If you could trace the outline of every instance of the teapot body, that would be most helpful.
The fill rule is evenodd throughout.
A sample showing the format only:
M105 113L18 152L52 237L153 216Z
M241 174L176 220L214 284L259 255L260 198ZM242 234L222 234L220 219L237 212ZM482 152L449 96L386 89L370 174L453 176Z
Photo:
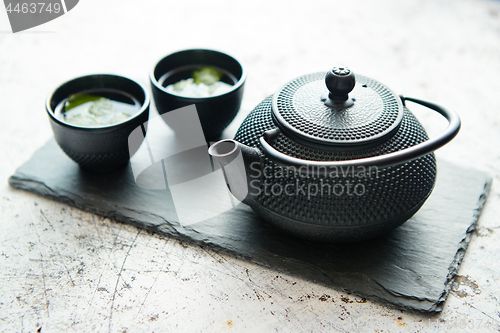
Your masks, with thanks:
M263 219L289 233L308 240L340 243L359 241L379 236L401 225L417 212L432 192L436 177L436 160L433 152L452 140L460 130L460 118L456 113L439 105L418 99L400 96L378 81L361 75L355 75L346 67L334 67L331 71L303 75L287 83L273 95L261 102L244 120L233 140L228 139L215 142L209 149L209 153L222 167L228 187L235 197L250 206ZM430 140L422 125L406 106L406 102L417 103L438 113L448 120L448 127Z
M262 154L260 159L254 160L246 164L248 194L243 202L247 204L263 219L289 233L310 240L342 243L358 241L375 237L387 232L402 224L417 212L431 193L434 186L436 174L436 161L433 152L399 165L382 168L352 166L340 167L329 167L321 172L298 170L294 167L281 165ZM339 161L378 156L402 150L428 140L427 134L422 126L408 108L404 107L404 113L400 125L390 139L376 144L345 148L333 146L329 147L318 147L306 142L301 142L280 132L270 144L277 150L287 155L310 161ZM278 128L272 116L272 97L268 97L256 107L246 118L235 135L234 140L256 150L260 150L259 140L265 133Z

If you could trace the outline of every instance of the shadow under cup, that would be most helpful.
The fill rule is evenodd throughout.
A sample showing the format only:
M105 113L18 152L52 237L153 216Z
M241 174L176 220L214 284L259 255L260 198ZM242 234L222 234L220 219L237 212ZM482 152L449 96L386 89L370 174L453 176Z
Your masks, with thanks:
M77 78L64 83L47 96L46 108L54 135L56 141L61 148L69 157L83 168L95 172L107 172L112 171L127 164L130 158L137 150L142 142L132 142L129 146L129 135L136 129L142 127L142 132L144 137L149 114L150 98L145 88L137 82L122 76L106 74L96 74ZM57 117L55 113L57 106L71 95L94 90L112 90L131 96L139 103L140 109L127 120L115 124L96 127L87 127L70 124Z

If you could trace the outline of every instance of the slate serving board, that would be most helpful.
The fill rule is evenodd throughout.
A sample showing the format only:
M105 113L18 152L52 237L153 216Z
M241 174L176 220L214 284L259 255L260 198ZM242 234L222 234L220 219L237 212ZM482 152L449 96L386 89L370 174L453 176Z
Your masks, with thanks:
M464 255L491 185L491 178L481 171L438 161L438 174L435 188L429 199L417 214L402 226L380 238L360 243L343 245L319 245L288 236L259 220L252 210L242 204L235 204L233 208L200 222L187 224L180 223L173 202L172 195L164 176L166 162L151 168L164 172L149 172L146 184L165 184L166 189L147 189L138 186L131 165L111 174L95 174L82 170L61 151L54 140L50 140L10 177L9 182L11 186L54 199L96 214L162 234L214 245L254 262L332 287L340 288L367 298L421 311L438 312L442 310L452 282ZM163 131L166 136L157 142L169 145L174 134ZM221 192L213 197L228 195Z

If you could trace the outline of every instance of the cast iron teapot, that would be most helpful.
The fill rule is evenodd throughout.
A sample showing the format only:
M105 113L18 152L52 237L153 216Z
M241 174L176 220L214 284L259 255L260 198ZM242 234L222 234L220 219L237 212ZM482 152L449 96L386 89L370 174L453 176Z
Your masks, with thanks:
M380 82L364 76L355 74L346 67L336 67L326 73L322 72L301 76L287 83L273 95L261 102L246 118L232 140L217 141L209 149L209 153L222 167L229 189L236 198L248 205L262 218L285 231L310 240L333 242L352 242L376 237L401 225L417 212L432 192L436 175L436 160L433 152L453 139L460 129L460 118L456 113L435 104L412 98L399 96ZM430 140L425 130L406 105L407 101L418 103L439 113L448 120L448 127L438 136Z

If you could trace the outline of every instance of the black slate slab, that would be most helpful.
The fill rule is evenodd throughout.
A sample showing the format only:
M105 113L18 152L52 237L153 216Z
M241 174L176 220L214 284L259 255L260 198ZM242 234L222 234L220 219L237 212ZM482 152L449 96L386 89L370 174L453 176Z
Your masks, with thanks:
M188 225L179 223L169 189L145 189L138 186L130 166L112 174L93 174L82 170L61 151L54 141L50 140L47 144L38 150L9 180L11 186L33 192L112 219L164 234L214 245L240 255L249 260L333 287L341 288L365 297L423 311L441 311L448 294L451 284L467 248L473 230L489 191L491 178L483 172L439 161L437 182L433 193L421 210L409 221L386 236L366 242L346 245L318 245L290 237L260 221L247 206L240 204L221 214L200 222ZM164 172L151 172L144 184L165 184ZM161 165L156 165L156 169L161 171Z

